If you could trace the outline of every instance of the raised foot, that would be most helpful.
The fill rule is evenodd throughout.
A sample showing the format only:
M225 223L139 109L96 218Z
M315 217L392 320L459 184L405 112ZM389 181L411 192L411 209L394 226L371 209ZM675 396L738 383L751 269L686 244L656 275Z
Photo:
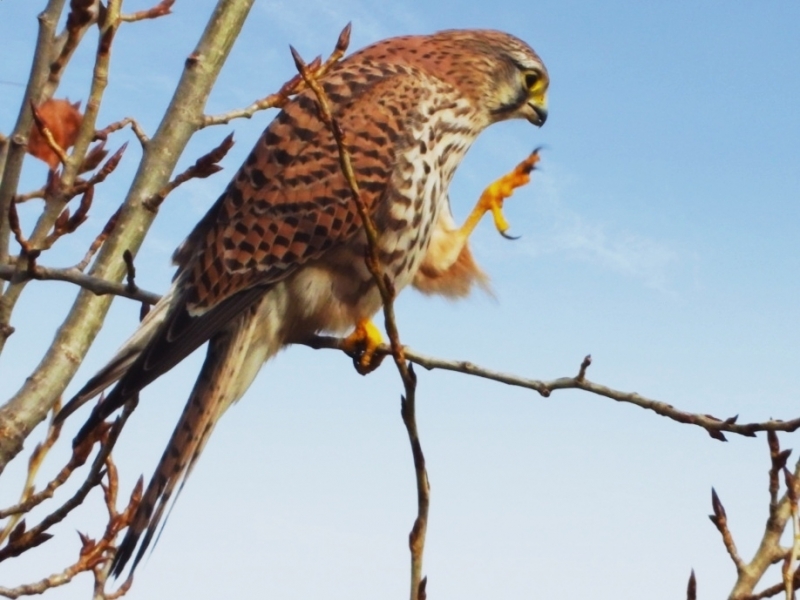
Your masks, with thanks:
M365 320L358 323L354 331L343 340L343 349L347 354L353 358L354 367L360 374L365 375L375 370L381 363L384 357L383 355L376 356L375 351L383 342L382 336L379 330L371 320Z
M464 228L470 226L469 233L485 212L492 212L494 223L499 233L509 239L518 239L506 233L510 227L502 212L503 203L505 199L511 196L516 188L526 185L530 180L530 174L539 160L540 160L538 147L524 160L516 166L514 170L498 179L487 187L481 196L475 208L465 224Z

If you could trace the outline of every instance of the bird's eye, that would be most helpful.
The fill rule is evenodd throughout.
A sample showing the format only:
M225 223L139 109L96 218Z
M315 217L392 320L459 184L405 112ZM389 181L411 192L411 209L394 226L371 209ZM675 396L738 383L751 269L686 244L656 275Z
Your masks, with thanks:
M527 89L531 89L539 82L540 78L540 74L536 72L530 71L525 74L525 85Z

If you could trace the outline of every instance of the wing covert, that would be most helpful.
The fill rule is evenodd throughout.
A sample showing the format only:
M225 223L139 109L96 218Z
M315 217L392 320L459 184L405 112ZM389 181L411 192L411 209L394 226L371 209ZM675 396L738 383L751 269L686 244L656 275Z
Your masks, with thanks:
M191 233L197 240L192 260L188 262L185 287L189 314L201 315L226 298L252 286L264 286L287 277L300 265L315 259L358 234L361 224L346 181L340 169L338 150L332 134L320 117L312 91L300 95L279 114L266 130L228 187L205 231ZM393 72L358 77L345 68L335 72L323 84L334 105L336 116L348 136L348 147L363 200L373 211L390 188L397 157L406 144L412 143L414 125L422 119L417 107L430 88L421 84L422 74L395 66Z

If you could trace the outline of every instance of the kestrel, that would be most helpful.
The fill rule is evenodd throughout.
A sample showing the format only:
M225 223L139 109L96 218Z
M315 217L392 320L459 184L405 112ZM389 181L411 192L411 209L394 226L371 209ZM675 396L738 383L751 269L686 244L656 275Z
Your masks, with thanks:
M178 270L172 287L106 367L93 377L62 411L61 419L115 382L116 386L95 408L77 440L205 342L209 342L206 358L187 404L114 559L112 573L119 575L136 550L133 570L149 545L175 487L185 482L220 416L246 392L262 364L285 346L319 332L341 333L356 329L348 339L350 346L367 348L360 365L366 369L380 334L369 319L381 308L381 299L365 262L366 236L339 163L338 149L330 128L321 119L314 93L308 89L294 97L272 121L228 187L173 255ZM398 37L374 43L339 62L320 80L344 132L361 194L379 233L378 249L382 267L398 291L410 284L423 292L461 298L486 278L471 256L467 238L483 214L492 211L501 230L500 202L511 191L486 193L462 228L455 226L447 192L453 174L478 133L493 123L520 117L540 127L546 119L547 70L532 48L511 34L486 30L451 30L425 36Z

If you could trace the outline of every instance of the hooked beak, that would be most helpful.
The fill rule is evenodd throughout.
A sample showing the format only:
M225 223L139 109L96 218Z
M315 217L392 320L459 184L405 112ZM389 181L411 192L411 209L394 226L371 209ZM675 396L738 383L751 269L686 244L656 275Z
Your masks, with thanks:
M537 127L541 127L546 122L548 114L546 104L529 101L528 106L532 109L528 116L528 120Z
M533 87L529 92L527 100L527 117L529 121L538 127L541 127L547 119L548 113L547 86L546 81L543 85L540 81L540 84Z

